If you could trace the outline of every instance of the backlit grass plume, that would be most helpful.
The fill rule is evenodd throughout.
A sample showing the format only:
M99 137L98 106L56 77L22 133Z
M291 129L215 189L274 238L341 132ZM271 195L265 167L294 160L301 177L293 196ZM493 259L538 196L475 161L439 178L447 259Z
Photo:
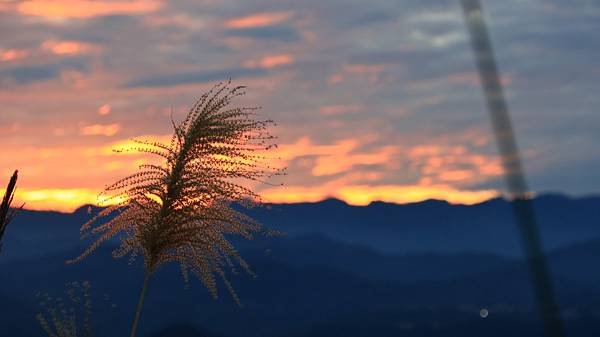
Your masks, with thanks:
M187 281L189 271L200 280L215 298L217 297L217 278L222 280L235 300L240 304L237 296L226 276L227 269L233 270L236 264L248 272L252 273L247 264L227 239L227 235L234 234L250 239L257 232L268 233L258 222L235 209L232 205L237 204L248 207L260 203L260 196L243 185L244 181L263 182L267 178L280 174L281 170L270 166L264 154L275 146L268 129L274 122L255 119L256 108L229 107L233 99L243 94L244 87L232 87L229 82L214 87L194 104L183 121L178 124L173 122L174 134L169 145L151 141L135 141L139 146L133 150L158 156L164 160L164 165L142 165L139 172L120 180L105 189L109 199L118 203L103 210L82 227L82 233L97 237L94 242L76 261L83 259L104 242L116 236L122 241L120 247L112 253L117 257L129 256L143 256L146 273L144 284L133 325L131 336L135 334L149 279L160 265L171 262L178 262Z

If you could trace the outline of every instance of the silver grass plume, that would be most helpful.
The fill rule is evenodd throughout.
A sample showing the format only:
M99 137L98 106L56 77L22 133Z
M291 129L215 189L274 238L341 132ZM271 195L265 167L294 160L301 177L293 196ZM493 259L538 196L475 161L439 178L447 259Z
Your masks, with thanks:
M281 169L270 166L265 153L275 147L274 138L267 129L275 123L269 120L255 120L256 108L230 107L233 99L244 94L244 86L231 87L231 81L215 86L201 97L191 108L184 120L179 123L172 122L174 131L170 144L151 141L133 140L138 144L138 148L126 150L152 154L164 159L164 165L143 164L137 173L122 179L107 187L105 192L109 200L119 202L104 209L80 228L84 237L93 236L96 240L80 256L70 262L81 261L104 242L116 237L121 241L120 247L113 252L113 257L142 256L148 278L163 264L171 262L179 263L186 282L190 272L198 278L216 299L217 295L217 278L221 278L235 301L239 304L239 299L226 276L226 270L235 271L235 263L253 276L248 265L226 237L232 234L251 239L254 233L270 234L275 232L265 230L257 221L233 208L235 204L251 207L261 203L260 196L248 188L241 185L244 181L264 182L267 178L284 173Z

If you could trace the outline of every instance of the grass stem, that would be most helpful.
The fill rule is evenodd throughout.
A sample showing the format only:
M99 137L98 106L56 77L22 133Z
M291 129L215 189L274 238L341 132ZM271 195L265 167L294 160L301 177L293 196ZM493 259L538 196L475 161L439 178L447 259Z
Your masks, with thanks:
M149 272L146 272L142 289L138 303L136 311L134 320L132 326L130 337L135 337L137 333L137 329L141 314L149 282L151 275Z

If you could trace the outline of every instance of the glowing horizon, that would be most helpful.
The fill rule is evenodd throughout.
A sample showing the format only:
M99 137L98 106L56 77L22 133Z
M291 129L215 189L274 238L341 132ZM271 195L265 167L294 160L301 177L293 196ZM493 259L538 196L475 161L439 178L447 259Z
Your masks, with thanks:
M366 206L374 202L384 202L400 204L416 203L428 200L439 200L458 205L472 205L484 202L499 197L498 192L492 190L478 191L454 191L445 186L421 189L415 186L389 187L382 187L383 193L387 190L406 191L406 195L399 194L395 195L373 192L372 188L367 189L367 197L356 194L348 194L348 190L353 193L360 192L361 187L351 187L344 192L327 194L319 191L312 192L308 191L301 195L292 193L275 194L265 193L263 202L270 204L281 204L310 203L333 199L340 200L351 206ZM110 205L101 201L101 190L83 189L48 189L30 190L21 188L16 191L14 205L19 206L24 203L24 209L35 211L53 211L67 213L71 213L79 208L91 205L100 207ZM371 195L382 196L378 198L370 198ZM5 192L1 189L0 194Z

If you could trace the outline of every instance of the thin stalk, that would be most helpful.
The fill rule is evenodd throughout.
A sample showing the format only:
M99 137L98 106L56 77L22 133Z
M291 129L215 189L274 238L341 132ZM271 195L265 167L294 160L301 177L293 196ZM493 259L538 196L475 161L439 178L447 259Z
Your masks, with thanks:
M136 312L134 320L132 326L130 337L135 337L137 332L137 329L143 306L148 286L149 281L151 277L151 273L150 272L146 272L142 289L138 303Z

